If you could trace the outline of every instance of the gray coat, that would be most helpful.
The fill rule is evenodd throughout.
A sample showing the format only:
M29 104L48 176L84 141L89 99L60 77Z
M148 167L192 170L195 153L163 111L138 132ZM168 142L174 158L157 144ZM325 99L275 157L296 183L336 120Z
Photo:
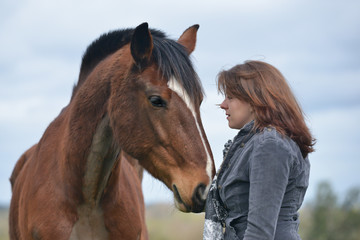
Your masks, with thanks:
M308 158L304 159L297 144L289 138L281 136L273 127L266 128L262 131L252 132L253 121L241 129L226 155L215 181L216 186L212 188L212 197L208 198L206 209L206 220L212 219L220 222L225 229L224 239L234 239L255 240L266 239L287 240L300 239L298 232L299 221L298 211L303 201L306 190L308 186L310 166Z

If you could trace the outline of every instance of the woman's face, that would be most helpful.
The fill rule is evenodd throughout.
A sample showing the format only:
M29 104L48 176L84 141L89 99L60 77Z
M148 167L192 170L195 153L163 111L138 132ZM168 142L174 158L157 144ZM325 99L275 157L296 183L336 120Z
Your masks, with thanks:
M225 111L227 118L229 127L235 129L240 129L247 123L254 119L254 116L252 108L250 104L246 102L230 96L226 96L226 97L220 106Z

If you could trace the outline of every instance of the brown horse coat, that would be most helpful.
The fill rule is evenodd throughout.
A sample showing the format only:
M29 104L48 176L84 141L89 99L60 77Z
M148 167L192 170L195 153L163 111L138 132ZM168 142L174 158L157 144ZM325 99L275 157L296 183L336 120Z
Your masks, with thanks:
M10 179L13 193L9 218L11 239L148 239L144 213L144 201L141 188L142 171L143 167L155 177L161 180L174 194L175 204L180 210L198 212L202 211L209 186L215 171L211 151L201 123L199 109L202 98L201 86L187 56L195 49L197 25L187 29L177 42L166 39L162 32L149 31L146 23L135 28L114 34L105 35L93 43L84 55L78 82L70 102L47 128L39 142L23 154L17 163Z

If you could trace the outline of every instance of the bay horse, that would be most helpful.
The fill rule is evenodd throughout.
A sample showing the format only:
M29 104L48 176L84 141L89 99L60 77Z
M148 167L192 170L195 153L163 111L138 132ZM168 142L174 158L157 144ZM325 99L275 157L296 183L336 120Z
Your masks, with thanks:
M175 41L167 38L163 32L149 28L146 22L133 29L118 30L102 35L89 46L83 55L78 82L74 87L70 102L50 124L45 131L39 142L24 153L16 164L11 177L12 195L9 220L11 239L149 239L145 224L143 196L141 186L143 168L156 178L160 180L173 192L175 205L180 210L186 212L199 212L203 210L206 197L215 169L212 153L202 125L199 108L203 98L202 86L189 57L195 48L198 25L190 27Z

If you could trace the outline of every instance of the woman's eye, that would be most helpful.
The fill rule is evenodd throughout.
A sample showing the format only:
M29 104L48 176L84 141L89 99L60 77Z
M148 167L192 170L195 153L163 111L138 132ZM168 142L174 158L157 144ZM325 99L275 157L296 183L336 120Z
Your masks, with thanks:
M150 102L153 106L158 107L166 107L166 102L159 96L150 96L149 99Z

